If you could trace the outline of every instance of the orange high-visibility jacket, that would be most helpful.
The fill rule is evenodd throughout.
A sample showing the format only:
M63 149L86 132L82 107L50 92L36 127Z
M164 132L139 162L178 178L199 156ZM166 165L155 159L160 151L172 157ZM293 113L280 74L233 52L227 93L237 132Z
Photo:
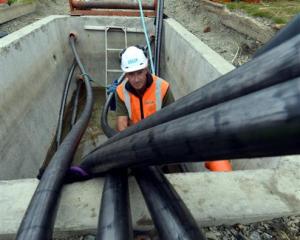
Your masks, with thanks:
M149 116L162 108L162 103L163 99L167 92L169 87L169 83L162 79L152 74L153 81L151 85L146 90L140 102L140 98L136 96L130 92L125 88L127 81L123 81L123 83L118 86L116 90L120 100L124 102L128 111L130 120L134 124L142 120L143 116L145 118Z

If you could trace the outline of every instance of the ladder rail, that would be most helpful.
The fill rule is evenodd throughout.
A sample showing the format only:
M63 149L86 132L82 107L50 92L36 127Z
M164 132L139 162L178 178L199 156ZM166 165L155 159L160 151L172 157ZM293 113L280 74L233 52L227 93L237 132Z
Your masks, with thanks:
M109 68L109 52L114 52L118 51L120 52L124 49L119 48L115 48L111 47L108 46L109 42L109 31L112 30L119 30L119 31L124 33L124 47L127 48L128 44L127 32L127 28L125 27L110 26L106 26L104 30L105 30L105 87L107 88L109 84L110 80L114 80L113 79L109 79L108 73L122 73L122 71L119 67L119 69ZM108 95L106 92L106 97L107 99Z

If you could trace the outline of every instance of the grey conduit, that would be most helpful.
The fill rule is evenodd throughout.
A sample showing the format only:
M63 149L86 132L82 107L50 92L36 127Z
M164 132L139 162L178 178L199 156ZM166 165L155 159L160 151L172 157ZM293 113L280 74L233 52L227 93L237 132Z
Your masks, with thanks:
M75 46L75 39L73 35L70 35L70 41L71 47L77 62L78 66L83 74L87 94L85 107L80 117L72 129L62 142L45 171L40 181L23 218L16 237L17 240L47 240L52 239L52 234L56 215L59 196L62 188L65 175L66 172L71 163L73 156L81 138L86 128L91 115L93 102L92 91L89 78L88 78L77 53Z

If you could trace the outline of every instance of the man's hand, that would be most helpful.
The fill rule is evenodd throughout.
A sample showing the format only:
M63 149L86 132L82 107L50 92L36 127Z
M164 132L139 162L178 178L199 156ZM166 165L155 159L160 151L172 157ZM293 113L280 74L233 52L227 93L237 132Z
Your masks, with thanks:
M117 119L117 131L122 131L126 129L129 125L129 118L126 116L118 116Z

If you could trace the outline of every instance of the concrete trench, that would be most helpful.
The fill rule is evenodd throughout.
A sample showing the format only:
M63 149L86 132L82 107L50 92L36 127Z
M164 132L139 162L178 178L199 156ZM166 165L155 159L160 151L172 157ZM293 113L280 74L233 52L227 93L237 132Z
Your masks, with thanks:
M34 179L54 140L60 102L64 81L73 58L68 42L68 35L72 30L78 33L78 50L86 69L94 80L93 84L97 93L92 119L75 156L75 162L106 139L98 125L101 105L105 99L102 88L105 84L105 45L104 30L84 30L88 26L118 26L131 28L140 31L140 18L51 16L32 24L0 40L0 135L1 139L0 146L1 155L0 166L0 239L8 239L14 236L38 181ZM205 168L199 163L189 165L190 173L169 174L167 176L191 211L200 226L211 226L221 224L248 223L284 216L300 214L300 172L297 170L300 166L298 155L265 159L239 160L233 161L234 173L220 173L202 172ZM164 25L162 55L162 77L170 82L175 98L181 97L234 69L234 67L172 19L166 19ZM68 185L64 188L57 217L55 235L61 237L95 231L97 223L103 179ZM140 192L134 179L130 179L130 194L134 227L138 229L148 229L153 227L150 216ZM123 48L123 34L115 31L109 37L109 48ZM144 36L141 32L128 33L128 45L145 44ZM118 68L118 53L109 56L110 68ZM150 31L154 30L151 18L147 22ZM114 79L119 75L115 73L108 78ZM75 91L75 80L71 87L71 91Z

